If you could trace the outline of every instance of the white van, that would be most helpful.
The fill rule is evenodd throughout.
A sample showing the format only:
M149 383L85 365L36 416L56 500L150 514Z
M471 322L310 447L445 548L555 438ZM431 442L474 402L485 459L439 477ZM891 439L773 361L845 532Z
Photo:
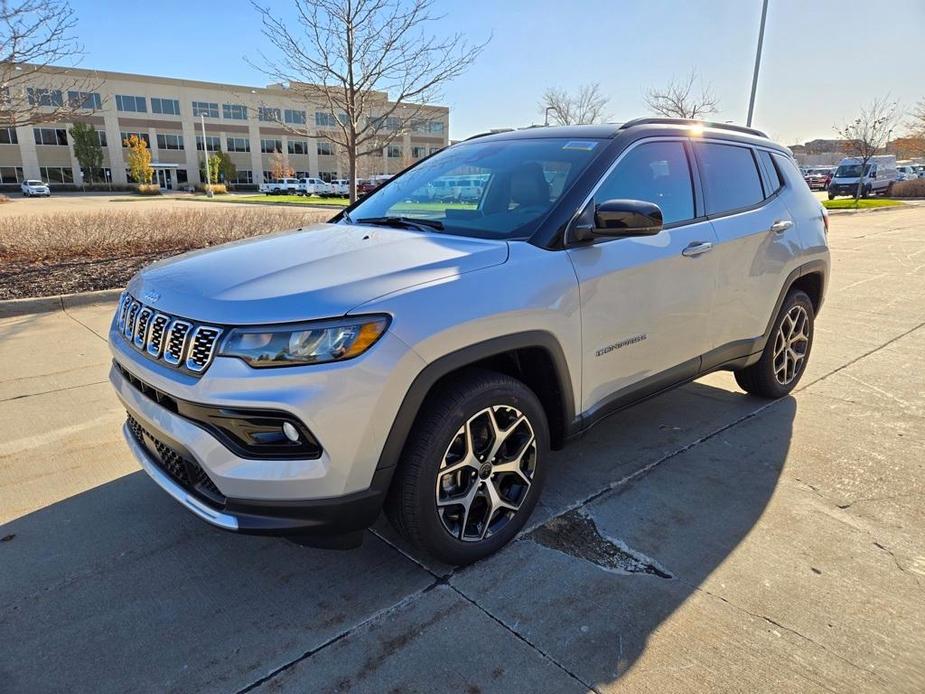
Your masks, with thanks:
M838 165L828 189L828 199L832 201L837 195L848 196L854 196L858 188L859 178L861 178L861 198L876 194L889 194L898 177L895 155L878 155L870 158L862 174L862 159L855 157L849 157L842 160Z

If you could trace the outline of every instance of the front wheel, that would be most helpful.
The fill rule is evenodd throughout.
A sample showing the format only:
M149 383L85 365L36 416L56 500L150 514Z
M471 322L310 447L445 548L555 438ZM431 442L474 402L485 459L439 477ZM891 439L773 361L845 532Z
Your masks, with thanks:
M545 413L536 395L524 383L503 374L481 370L470 370L448 380L428 396L410 433L386 503L386 513L396 529L414 545L442 561L453 565L465 565L490 555L512 540L529 518L541 492L550 445Z
M803 374L810 355L814 333L814 308L811 300L805 292L795 289L788 293L774 324L760 360L753 365L734 372L738 385L746 392L769 398L779 398L788 394L796 386Z

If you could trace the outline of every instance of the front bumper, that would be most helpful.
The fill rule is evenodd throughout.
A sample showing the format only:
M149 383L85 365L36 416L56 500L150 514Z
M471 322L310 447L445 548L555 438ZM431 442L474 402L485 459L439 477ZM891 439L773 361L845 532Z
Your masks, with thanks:
M295 502L262 502L251 500L206 498L199 487L195 487L173 475L165 466L156 449L168 446L183 449L175 442L166 443L146 430L143 437L139 436L132 412L123 428L123 435L131 451L152 480L185 508L209 524L224 530L249 534L329 538L327 544L335 546L353 546L358 539L357 534L375 521L380 511L391 477L391 469L377 472L369 489L342 497Z

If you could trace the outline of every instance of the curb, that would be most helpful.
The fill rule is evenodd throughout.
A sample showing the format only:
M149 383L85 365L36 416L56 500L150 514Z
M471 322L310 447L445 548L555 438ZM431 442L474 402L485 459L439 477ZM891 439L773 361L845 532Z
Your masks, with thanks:
M827 210L830 216L834 215L868 213L895 211L903 209L908 209L910 206L905 203L899 205L895 205L862 209L843 209Z
M27 315L63 311L69 308L111 302L117 300L122 292L122 288L80 293L21 299L0 300L0 318L6 318Z

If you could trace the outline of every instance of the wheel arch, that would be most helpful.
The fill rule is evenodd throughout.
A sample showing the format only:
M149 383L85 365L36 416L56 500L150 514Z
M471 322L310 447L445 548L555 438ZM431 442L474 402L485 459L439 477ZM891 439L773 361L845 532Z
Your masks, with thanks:
M556 337L546 331L527 331L486 340L450 353L428 364L418 375L409 387L391 427L377 465L377 470L394 468L397 464L412 426L428 394L448 378L468 368L483 368L504 373L524 382L537 395L546 413L550 428L550 440L553 448L560 448L568 435L575 419L575 411L572 382L564 352Z

